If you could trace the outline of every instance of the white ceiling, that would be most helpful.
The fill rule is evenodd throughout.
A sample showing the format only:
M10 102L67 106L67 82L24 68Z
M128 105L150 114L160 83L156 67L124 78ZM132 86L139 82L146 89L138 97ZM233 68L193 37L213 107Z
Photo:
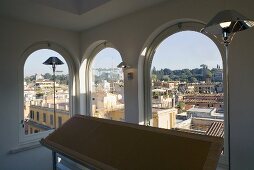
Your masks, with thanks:
M78 31L84 30L120 17L148 7L167 0L0 0L0 15L10 17L29 22L55 27L71 30Z

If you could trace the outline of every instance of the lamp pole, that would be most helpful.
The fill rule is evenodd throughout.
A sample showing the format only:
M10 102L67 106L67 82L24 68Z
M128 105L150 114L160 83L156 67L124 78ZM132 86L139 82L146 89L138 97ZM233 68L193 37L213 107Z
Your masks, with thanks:
M55 80L56 65L60 65L64 64L61 60L56 57L51 57L47 59L43 64L48 65L52 65L53 73L53 91L54 89L53 96L53 101L54 109L53 107L54 111L53 110L54 117L53 115L54 119L53 117L54 121L54 129L56 129L56 106L55 102L56 104L55 99L55 84L56 78Z
M55 77L55 71L56 67L54 62L52 65L53 73L53 83L54 81L53 88L54 92L53 93L53 99L54 111L53 115L54 113L54 127L56 130L56 111L55 96L55 80L56 82Z
M224 82L227 84L223 87L226 87L226 95L227 99L226 108L226 115L227 121L225 121L226 127L227 137L225 140L227 144L227 147L225 147L227 152L228 159L229 169L231 168L231 146L230 148L231 140L231 127L230 125L231 121L230 116L231 118L230 107L230 92L229 87L230 89L229 82L229 65L228 61L229 51L229 45L232 40L234 36L237 32L245 30L254 26L254 21L247 18L243 16L236 11L232 10L225 10L216 14L208 23L204 28L202 31L214 35L215 37L218 36L222 38L223 40L222 42L225 48L225 76L226 80Z
M223 33L222 32L223 38L223 42L225 49L225 77L226 81L223 81L226 83L225 87L226 87L225 91L226 91L227 100L226 107L226 117L227 119L226 126L225 126L227 130L227 145L228 145L226 150L228 155L229 168L230 170L230 154L231 156L230 147L230 130L231 132L230 123L231 122L230 115L230 108L229 106L230 102L229 81L229 66L228 62L229 50L229 43L230 45L228 34L225 29Z

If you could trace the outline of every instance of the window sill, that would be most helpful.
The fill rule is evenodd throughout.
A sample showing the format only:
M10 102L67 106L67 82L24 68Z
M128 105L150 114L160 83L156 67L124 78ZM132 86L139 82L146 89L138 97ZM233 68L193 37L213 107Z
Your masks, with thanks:
M23 131L21 131L20 136L19 142L17 146L10 149L9 154L14 154L25 151L37 148L41 146L40 142L39 141L43 138L47 137L48 135L54 131L55 130L48 130L50 131L46 131L34 134L25 135Z
M24 145L29 145L29 144L38 142L43 138L47 137L48 135L54 131L55 130L49 130L47 131L40 132L38 133L31 134L25 135L22 131L21 133L19 141L19 145L23 146Z
M40 147L41 147L41 143L40 145L39 141L35 142L33 142L25 144L18 145L17 147L11 149L8 153L11 154L15 154L21 152L22 152L33 149Z

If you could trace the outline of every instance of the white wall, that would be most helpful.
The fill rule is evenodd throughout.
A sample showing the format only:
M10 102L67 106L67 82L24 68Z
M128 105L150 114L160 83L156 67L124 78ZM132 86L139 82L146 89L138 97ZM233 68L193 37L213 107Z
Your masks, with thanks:
M137 78L139 56L146 41L151 34L157 29L164 24L171 22L177 19L193 19L203 21L210 19L219 9L217 8L218 4L213 1L199 1L171 1L142 11L128 16L117 19L113 21L97 27L91 29L82 33L82 43L81 48L83 56L88 57L84 55L89 46L96 41L101 40L107 40L111 42L119 51L125 61L130 65L134 67L132 71L134 72L134 79L130 81L126 81L125 90L125 95L125 100L129 102L126 103L126 111L129 115L126 120L130 122L135 122L136 124L139 120L137 113L138 111L138 76ZM206 10L206 16L202 15ZM181 9L178 9L180 5Z
M20 98L18 91L18 66L20 57L26 48L35 42L49 40L57 43L67 49L75 59L84 57L88 57L85 53L91 44L99 40L107 40L114 44L122 56L124 61L134 67L130 71L134 71L134 80L126 81L125 88L125 97L126 121L137 123L140 121L139 110L139 95L142 89L138 89L138 80L143 78L138 76L138 72L139 56L145 43L151 34L156 35L163 24L179 19L185 18L198 20L206 22L220 10L228 8L232 8L237 10L250 18L254 18L254 12L251 7L254 3L250 0L243 0L238 2L215 0L191 0L180 1L172 0L160 5L115 20L86 31L82 32L81 37L81 56L80 53L80 44L79 33L75 33L16 21L15 20L0 18L0 73L2 73L0 87L0 133L1 137L0 144L0 169L51 169L51 153L42 147L16 154L7 154L10 149L17 146L18 142L19 132L18 106ZM254 68L252 63L254 63L253 50L254 38L254 29L239 33L235 38L230 48L230 66L229 70L230 78L230 92L231 96L230 100L231 130L231 147L232 169L253 169L254 147L254 135L252 135L254 128L254 120L252 96L254 95L254 80L253 76Z
M114 44L122 56L124 61L133 66L134 76L134 80L126 81L125 88L125 97L126 121L137 123L141 121L139 115L137 114L142 106L139 102L138 94L140 94L142 89L138 89L138 79L143 79L137 75L138 70L139 56L149 36L154 35L159 32L159 28L167 22L171 22L177 19L192 19L207 22L219 11L225 9L234 9L246 16L250 18L254 18L254 11L249 7L254 5L252 1L248 0L238 1L231 1L209 0L205 1L201 0L190 0L188 1L169 1L159 5L112 21L86 31L82 31L82 43L81 48L83 57L86 58L85 52L93 42L100 40L107 40ZM230 91L231 95L230 99L231 131L231 149L232 169L253 169L253 165L252 161L254 157L254 135L251 134L254 129L253 98L254 90L253 86L254 80L252 74L254 70L253 64L254 60L252 48L254 44L254 29L236 34L230 49L230 66L229 70L230 78Z
M56 43L65 48L71 55L77 59L79 55L79 40L78 33L74 33L56 29L33 25L33 24L24 23L13 20L8 20L0 17L0 71L1 75L0 92L0 137L0 170L24 170L22 169L30 170L40 170L51 169L51 152L43 147L15 154L7 154L10 150L18 146L19 138L19 126L20 128L19 119L19 100L22 100L23 96L19 96L18 87L18 68L21 57L26 48L27 48L34 43L40 41L51 41Z

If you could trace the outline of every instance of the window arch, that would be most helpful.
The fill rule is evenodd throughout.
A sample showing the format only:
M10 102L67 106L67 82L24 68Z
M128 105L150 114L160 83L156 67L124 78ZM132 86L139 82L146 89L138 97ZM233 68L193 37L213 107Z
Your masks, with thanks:
M221 57L220 52L222 52L222 50L217 47L216 41L211 41L212 38L210 39L206 36L198 32L202 29L204 25L202 23L194 22L183 22L172 25L157 35L152 41L152 43L144 50L146 51L144 61L144 91L145 99L144 103L145 107L144 106L145 120L146 124L149 124L153 118L152 109L152 97L157 97L152 95L163 93L161 89L155 89L152 94L151 90L153 85L152 80L151 71L155 71L152 66L154 66L154 57L158 54L160 49L159 48L166 40L176 36L178 34L191 32L202 35L205 38L210 40L210 44L212 42L213 46L217 51L217 55L218 53L220 58ZM163 61L162 60L161 62L162 58L156 63L161 63L165 64L167 60L165 57ZM223 67L222 62L220 61L221 62L217 64L220 64L223 69ZM174 64L175 62L173 61L170 63ZM183 50L182 48L183 46L179 47ZM223 85L219 87L223 88ZM164 71L168 71L167 69ZM222 99L223 101L223 96Z
M204 28L204 24L198 21L182 20L178 20L166 24L161 27L154 32L149 38L146 43L140 57L140 65L144 69L139 71L139 75L141 75L145 78L139 82L139 86L144 92L140 92L140 96L145 96L143 101L141 97L141 104L142 102L144 107L140 109L144 114L144 121L146 125L155 126L160 126L163 128L179 128L173 125L178 123L177 119L171 118L175 116L173 111L171 110L170 114L166 115L162 112L168 112L166 111L161 111L161 113L153 114L157 111L152 109L152 98L154 97L152 91L153 86L152 81L152 76L151 76L153 60L159 46L164 40L173 35L177 35L179 32L190 31L194 31L196 33L201 35L200 31ZM223 122L224 128L220 128L220 132L223 131L220 135L224 135L224 150L223 155L221 158L220 163L227 164L228 156L228 128L228 123L227 114L223 114ZM225 52L223 47L217 39L208 35L201 34L211 41L212 39L212 46L217 50L220 55L218 55L222 61L221 68L226 68L224 60ZM209 108L214 107L217 107L220 109L223 109L224 113L228 113L227 107L223 107L227 105L228 99L226 98L227 94L227 90L223 90L224 96L220 96L215 100L219 103L215 106L215 103L209 103ZM227 88L225 81L225 70L221 69L220 74L223 78L221 85L214 87L214 89L219 90ZM203 129L201 133L209 135L209 131L206 127L206 131ZM210 129L213 129L212 123L217 121L210 121L209 125ZM189 129L185 128L190 133L192 119L189 123ZM155 89L154 92L157 90L157 94L164 93L162 91ZM201 87L196 87L196 90L201 89L206 87L199 86ZM196 107L200 107L201 103L195 103ZM163 118L163 113L165 117L169 119L167 122ZM187 114L186 119L189 119L188 115L193 116L192 114ZM207 86L205 91L211 90ZM182 107L183 104L175 103L179 105L178 106ZM219 117L214 116L213 118L217 119ZM198 128L196 132L201 132ZM161 30L162 27L165 30ZM170 102L173 103L173 100Z
M115 120L120 121L125 121L124 104L124 77L122 68L117 68L118 64L122 62L121 54L114 48L112 44L107 42L103 42L103 43L97 46L94 50L91 56L88 61L87 70L88 75L89 73L88 88L89 93L87 103L88 106L87 109L91 116L102 118Z
M74 104L75 81L74 70L74 66L69 53L63 48L54 43L48 42L39 42L30 46L22 55L19 68L19 89L21 98L20 103L20 140L21 143L37 140L46 135L53 129L57 128L70 118L74 111L73 102ZM54 89L53 91L54 80L52 66L48 65L43 65L43 62L53 56L57 57L65 64L56 66L55 79L55 115L54 112Z
M150 39L148 39L149 42L145 44L147 44L144 48L141 55L141 59L143 58L144 63L143 66L143 73L140 72L139 74L143 75L144 79L141 84L143 84L144 104L144 119L146 125L154 125L158 126L159 123L165 124L161 128L174 128L168 124L175 124L179 122L169 121L159 122L158 115L162 117L163 113L161 115L157 114L157 118L153 113L152 108L152 96L153 98L152 89L152 82L151 75L153 60L159 46L164 40L173 35L177 35L177 33L185 31L194 31L200 34L200 32L204 26L204 24L196 21L185 21L179 20L179 22L169 23L168 24L167 28L158 33L157 29L157 36L151 35ZM212 41L219 53L221 54L220 57L222 56L222 63L221 68L226 68L224 61L223 63L224 57L225 52L222 45L218 42L215 37L210 37L209 34L206 38ZM222 157L222 162L223 164L227 162L228 147L227 144L228 139L227 132L227 118L225 113L224 119L224 125L225 139L224 137L225 143L225 147L224 145L226 157ZM227 94L223 95L225 96L220 96L218 100L224 103L217 106L223 109L226 114L227 111L223 104L226 106L228 98L226 98ZM226 88L225 84L215 88L220 89L224 89ZM222 70L222 74L223 80L225 80L224 75L224 70ZM209 107L214 107L214 104L209 104ZM200 105L200 103L196 103L196 107ZM158 120L153 123L153 119ZM142 65L142 60L140 62ZM163 27L165 28L165 24Z

